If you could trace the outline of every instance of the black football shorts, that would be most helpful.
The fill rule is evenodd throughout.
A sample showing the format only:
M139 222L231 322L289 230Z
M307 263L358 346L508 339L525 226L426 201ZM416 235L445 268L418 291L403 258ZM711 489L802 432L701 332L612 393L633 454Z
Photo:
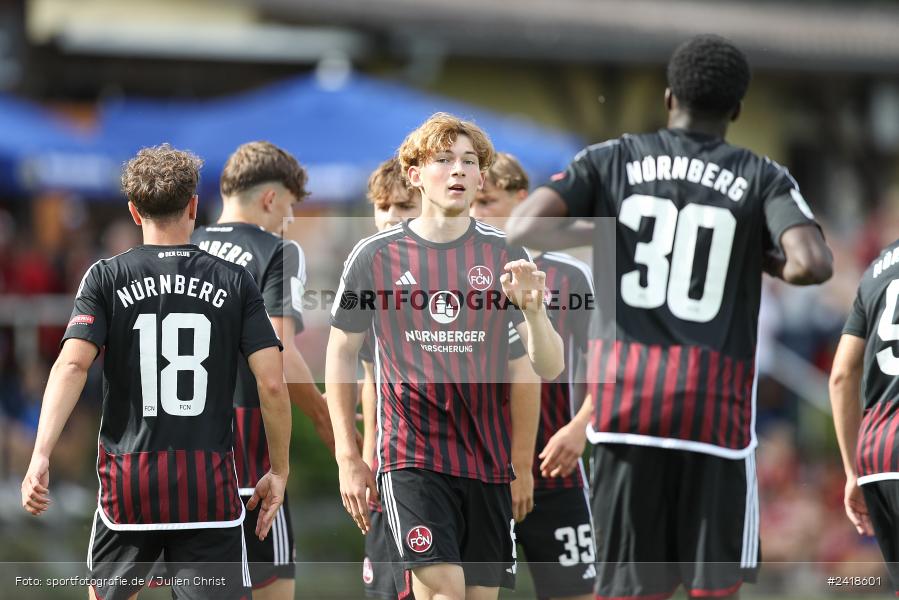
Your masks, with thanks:
M379 488L383 510L388 523L388 547L397 566L394 571L397 588L402 591L407 585L404 571L431 564L457 564L463 567L466 586L502 587L513 589L516 569L510 484L489 484L473 479L452 476L421 469L403 469L379 475Z
M757 483L754 453L742 459L727 459L699 452L622 444L597 444L593 451L592 504L598 552L596 600L625 597L668 598L681 583L691 597L718 597L735 593L744 581L755 582L760 557Z
M146 585L171 586L173 597L178 599L193 600L212 598L231 600L248 600L251 596L250 582L241 527L192 529L116 531L108 528L96 512L86 561L95 594L104 600L125 600ZM165 574L151 575L151 569L160 557L165 563Z
M578 488L535 490L533 511L520 523L515 524L515 539L522 547L539 599L556 598L588 594L593 590L596 572L595 565L595 548L589 502L586 489Z

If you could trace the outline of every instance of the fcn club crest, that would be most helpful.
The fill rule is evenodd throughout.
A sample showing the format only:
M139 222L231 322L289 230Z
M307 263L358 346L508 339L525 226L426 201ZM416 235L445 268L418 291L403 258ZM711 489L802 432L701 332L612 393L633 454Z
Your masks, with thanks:
M494 280L493 275L490 269L481 265L470 268L468 275L468 280L471 287L479 291L484 291L491 287Z
M423 553L427 551L431 548L433 539L431 530L425 526L415 526L406 534L406 545L414 552L419 553Z

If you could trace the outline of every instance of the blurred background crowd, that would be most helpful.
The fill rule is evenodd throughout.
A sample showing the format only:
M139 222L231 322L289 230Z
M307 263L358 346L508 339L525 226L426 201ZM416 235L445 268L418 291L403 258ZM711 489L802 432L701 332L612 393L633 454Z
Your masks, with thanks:
M758 413L762 548L768 589L789 589L823 563L855 563L847 574L862 575L858 562L880 575L880 555L873 540L858 537L842 513L843 476L830 421L826 381L834 348L862 271L899 233L899 9L888 2L591 0L518 1L356 0L147 0L125 3L110 0L27 0L0 2L0 533L16 542L0 551L2 560L80 561L95 500L94 465L100 396L99 360L54 459L52 478L56 507L37 524L19 508L19 482L27 465L46 378L83 272L98 258L115 255L141 241L116 184L120 166L137 148L166 141L204 157L200 223L218 218L217 178L225 158L239 143L266 138L292 152L309 170L312 195L300 206L297 236L311 267L325 273L342 259L316 238L314 219L369 215L363 192L368 172L393 152L405 133L437 109L474 119L492 135L498 148L520 156L537 184L565 165L582 145L664 126L664 63L676 43L695 33L715 31L744 48L755 70L742 115L728 138L788 166L823 227L835 257L835 277L822 287L792 288L767 278L760 320ZM338 503L336 467L303 418L295 417L291 495L296 507L298 561L358 561L363 544ZM298 345L320 377L324 320L313 321Z

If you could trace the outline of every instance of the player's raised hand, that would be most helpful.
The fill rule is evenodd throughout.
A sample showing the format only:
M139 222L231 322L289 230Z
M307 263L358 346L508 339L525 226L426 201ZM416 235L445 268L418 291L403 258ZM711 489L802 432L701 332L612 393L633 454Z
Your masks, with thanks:
M538 456L542 461L540 465L540 472L545 477L565 477L571 474L578 465L578 461L583 454L586 443L586 429L578 423L571 422L560 428L549 440Z
M522 259L507 263L504 267L504 272L500 279L504 294L517 306L522 310L533 312L538 312L543 306L546 274L538 269L534 263Z
M339 475L340 491L343 505L363 534L367 533L371 527L368 505L369 497L375 502L379 502L377 489L372 471L359 455L339 462Z
M861 489L857 482L857 478L847 478L844 495L844 504L847 515L859 534L860 535L873 535L873 528L863 494Z
M51 502L49 495L49 460L41 457L33 457L26 474L21 485L22 505L25 510L34 516L38 516L47 510Z
M287 478L269 471L258 482L250 499L247 504L248 510L254 510L261 503L255 531L257 538L261 541L267 537L279 509L284 501Z

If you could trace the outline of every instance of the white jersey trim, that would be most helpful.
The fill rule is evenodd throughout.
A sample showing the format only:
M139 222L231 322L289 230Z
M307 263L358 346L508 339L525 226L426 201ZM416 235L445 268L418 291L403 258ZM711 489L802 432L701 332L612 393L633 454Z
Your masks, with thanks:
M858 485L862 485L879 481L899 479L899 472L886 472L882 473L872 474L858 477L857 481Z
M596 432L591 423L587 430L588 439L592 444L609 443L618 443L642 446L648 446L666 449L679 449L707 454L727 459L744 459L752 453L758 444L754 434L749 445L741 449L730 449L702 442L669 438L662 438L640 434L605 432Z
M161 531L191 529L205 529L234 527L242 524L245 518L245 509L241 501L241 513L239 517L233 520L229 521L186 522L182 523L159 523L137 524L117 524L111 521L100 506L98 497L98 506L97 511L104 524L110 529L114 531Z

